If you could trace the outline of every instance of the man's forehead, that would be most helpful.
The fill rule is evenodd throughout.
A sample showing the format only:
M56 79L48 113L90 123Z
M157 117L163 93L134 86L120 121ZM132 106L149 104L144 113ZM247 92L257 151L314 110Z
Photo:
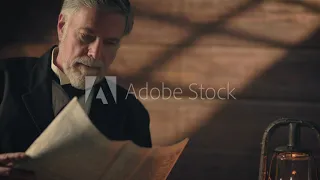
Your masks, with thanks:
M82 29L87 31L91 33L100 33L98 32L117 34L122 35L125 27L125 20L126 22L125 16L117 12L112 12L103 10L99 10L95 8L90 8L84 7L86 8L81 8L79 11L74 14L71 20L72 21L71 23L75 25L77 29Z
M89 27L83 27L79 28L79 31L81 31L91 34L97 34L94 30ZM105 37L106 39L106 40L110 41L114 41L119 42L121 39L121 37L113 36L109 36Z

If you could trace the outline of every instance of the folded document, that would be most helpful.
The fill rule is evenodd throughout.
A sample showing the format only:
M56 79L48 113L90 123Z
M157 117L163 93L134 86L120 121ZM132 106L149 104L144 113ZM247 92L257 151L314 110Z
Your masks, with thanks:
M176 144L164 147L143 148L136 145L131 141L113 141L109 140L97 130L90 120L77 98L73 98L68 104L57 116L54 120L29 148L25 153L31 157L29 161L19 163L16 167L24 169L35 171L38 180L165 180L188 142L187 138Z

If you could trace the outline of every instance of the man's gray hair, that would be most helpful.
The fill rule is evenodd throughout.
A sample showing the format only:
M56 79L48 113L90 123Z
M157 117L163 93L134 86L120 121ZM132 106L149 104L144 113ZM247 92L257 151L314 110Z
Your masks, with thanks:
M109 11L114 11L122 13L126 18L126 27L124 33L124 35L128 35L132 31L134 20L132 11L131 6L129 0L64 0L62 6L61 13L68 17L79 10L81 7L86 6L84 7L103 9Z

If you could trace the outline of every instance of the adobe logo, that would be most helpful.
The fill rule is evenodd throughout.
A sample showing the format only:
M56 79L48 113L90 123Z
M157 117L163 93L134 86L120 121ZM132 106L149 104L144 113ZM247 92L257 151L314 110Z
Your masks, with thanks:
M99 99L101 100L103 104L108 104L108 102L105 94L101 87L96 96L96 97L90 97L90 95L92 96L91 92L94 84L97 79L97 76L86 76L85 79L85 102L87 102L88 98L92 98ZM116 76L106 76L104 77L106 81L107 82L113 97L113 98L116 104L117 102L117 85L116 80L117 82Z

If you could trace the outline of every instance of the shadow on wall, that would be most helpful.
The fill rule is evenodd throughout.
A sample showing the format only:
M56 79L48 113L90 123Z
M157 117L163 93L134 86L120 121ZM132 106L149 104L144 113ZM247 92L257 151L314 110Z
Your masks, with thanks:
M320 120L318 118L320 114L320 86L319 82L320 78L318 68L320 64L319 60L320 54L318 51L319 45L320 30L316 30L307 40L295 45L291 45L262 38L254 37L247 33L233 34L238 37L267 44L272 47L287 48L287 53L273 65L252 81L237 95L238 101L233 101L224 106L220 112L212 114L211 118L205 122L210 122L192 138L189 145L171 174L170 179L255 179L258 177L260 142L264 131L268 124L280 117L289 117L313 121L320 124ZM219 32L219 26L232 17L256 5L256 1L239 8L239 10L226 16L226 19L220 19L219 22L209 23L206 25L197 24L198 30L188 38L177 44L172 50L168 50L160 57L155 59L153 64L141 68L140 74L135 76L125 77L124 81L131 82L147 81L150 73L156 68L167 63L173 55L179 54L183 49L192 46L199 37L212 33ZM173 18L163 15L150 14L137 10L137 15L150 17L160 21L164 21L182 26L186 26L190 23L181 18L173 17ZM319 149L316 138L306 130L303 139L303 144L313 149ZM273 147L282 143L286 143L286 132L283 128L275 137ZM319 14L319 7L300 2L298 3ZM160 85L156 83L152 87L159 87ZM182 95L187 97L191 94L184 94ZM208 152L209 148L213 152ZM172 84L171 88L176 87Z
M268 124L277 119L283 117L289 117L304 120L313 121L320 124L320 98L319 94L320 90L320 75L318 69L320 65L319 59L320 53L314 50L297 51L296 47L301 47L318 43L313 39L317 39L312 36L308 39L287 52L287 54L271 67L256 78L236 96L238 100L229 102L221 108L222 110L213 114L210 119L206 120L207 124L198 132L192 137L190 143L178 162L169 179L181 179L181 172L190 171L186 177L202 179L209 179L213 178L218 179L257 179L258 175L260 150L260 144L263 133ZM311 149L316 151L316 155L320 154L319 147L319 143L311 131L304 129L302 139L302 144ZM273 136L271 149L278 145L285 145L287 142L287 133L286 129L282 129ZM314 35L315 36L320 36L320 29ZM211 153L203 150L210 149Z

